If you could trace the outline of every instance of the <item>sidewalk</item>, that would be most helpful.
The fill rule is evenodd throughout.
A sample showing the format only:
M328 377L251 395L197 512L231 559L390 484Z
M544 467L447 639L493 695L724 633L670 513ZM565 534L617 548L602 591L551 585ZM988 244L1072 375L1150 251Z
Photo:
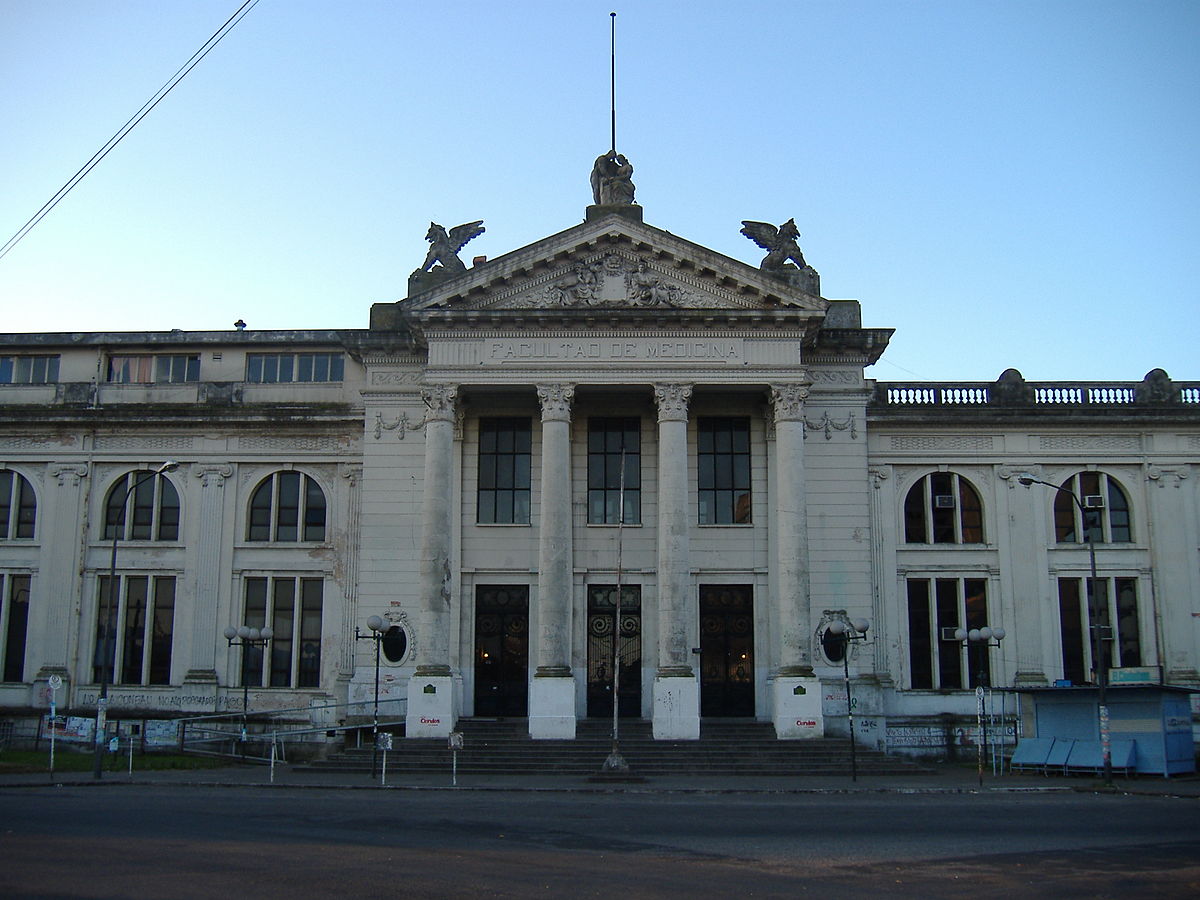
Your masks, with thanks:
M932 772L897 775L862 775L855 781L849 776L723 777L687 776L653 777L640 782L590 781L585 777L546 775L527 776L460 774L454 787L449 764L444 774L388 774L385 784L362 773L295 771L288 765L276 765L273 775L268 766L234 765L212 769L139 771L135 768L131 778L126 772L105 772L101 780L95 780L91 773L58 773L0 774L0 787L164 785L206 787L393 790L553 791L607 793L632 792L808 794L833 793L977 793L1051 791L1097 792L1104 789L1100 778L1088 776L1044 776L1032 774L984 775L981 788L977 770L959 765L936 765ZM1146 775L1133 778L1114 778L1114 792L1120 794L1200 798L1200 775L1170 777Z

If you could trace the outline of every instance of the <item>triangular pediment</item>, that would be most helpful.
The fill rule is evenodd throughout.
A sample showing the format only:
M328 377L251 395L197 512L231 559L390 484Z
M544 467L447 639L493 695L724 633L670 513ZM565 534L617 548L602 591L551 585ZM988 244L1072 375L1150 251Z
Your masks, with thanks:
M802 318L821 318L829 302L789 281L627 217L613 213L586 222L501 257L481 263L439 283L416 285L423 288L398 304L408 314L444 319L461 313L473 318L478 315L519 316L524 311L543 316L552 312L618 314L625 309L633 313L687 311L734 314L772 311Z

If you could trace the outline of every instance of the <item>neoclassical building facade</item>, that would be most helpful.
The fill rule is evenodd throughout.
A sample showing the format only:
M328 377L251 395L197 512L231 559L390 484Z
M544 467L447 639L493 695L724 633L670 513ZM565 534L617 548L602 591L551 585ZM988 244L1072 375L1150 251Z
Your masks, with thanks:
M313 709L319 725L353 720L376 687L372 643L355 639L371 615L384 619L381 695L410 736L447 735L462 716L526 718L533 738L572 738L581 718L648 718L657 738L693 739L706 718L770 721L781 740L846 733L848 672L862 740L903 751L936 744L948 718L973 716L976 687L1089 683L1095 676L1094 625L1102 629L1111 667L1156 670L1167 683L1200 688L1200 382L1175 382L1158 369L1140 380L1095 384L1027 383L1012 369L990 384L882 384L863 376L886 349L891 329L863 327L858 302L822 299L817 274L787 248L787 227L743 231L770 252L761 265L728 258L643 222L640 206L592 205L583 223L496 259L456 260L471 232L442 231L402 301L372 307L369 328L351 330L10 334L0 339L0 714L15 721L45 714L53 677L58 711L88 717L106 681L111 716L150 719L240 711L244 687L253 711ZM243 625L274 631L266 648L231 646L223 630ZM871 628L848 649L830 635L829 624L864 620ZM1003 628L998 647L956 639L955 630Z

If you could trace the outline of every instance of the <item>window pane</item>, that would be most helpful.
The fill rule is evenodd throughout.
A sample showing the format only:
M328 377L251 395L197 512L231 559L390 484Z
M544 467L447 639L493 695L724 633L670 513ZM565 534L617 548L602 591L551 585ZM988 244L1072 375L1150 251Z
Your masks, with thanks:
M117 481L110 490L106 504L104 539L111 540L114 535L125 530L125 503L129 482L129 475L127 474Z
M909 490L904 507L905 539L906 543L927 543L926 521L925 482L923 478Z
M153 611L151 622L151 640L148 684L170 684L170 678L175 590L175 577L157 577L155 581Z
M297 368L296 381L301 382L310 382L314 380L313 365L313 354L300 354L297 359Z
M330 363L329 381L344 381L344 357L341 353L331 354Z
M947 628L954 629L960 627L958 583L957 579L937 579L935 583L935 598L937 613L937 634L939 638L943 630ZM944 689L959 689L963 687L961 648L957 643L938 641L938 687Z
M326 511L326 503L324 495L318 484L311 478L305 476L306 493L305 504L305 520L304 541L323 541L325 537Z
M1075 684L1086 683L1085 657L1079 587L1079 579L1059 579L1060 624L1062 639L1062 658L1065 678Z
M982 506L978 492L964 480L959 477L959 498L961 509L961 526L963 543L983 543Z
M266 623L267 591L267 579L260 577L246 578L246 601L244 623L248 627L261 629ZM243 685L259 687L264 684L264 654L261 646L241 646Z
M148 588L148 577L144 576L125 577L125 592L124 641L121 664L121 684L141 685L142 679Z
M270 686L290 687L292 683L292 664L293 632L295 612L295 580L290 578L282 578L274 580L272 624L274 635L270 644L271 667L270 676Z
M916 689L929 689L933 688L931 628L928 580L908 580L909 655L911 675L911 688Z
M1142 666L1142 660L1135 579L1118 577L1115 581L1116 597L1117 633L1115 637L1118 645L1118 665L1122 667Z
M1054 513L1056 540L1059 543L1072 543L1077 541L1076 532L1076 510L1074 502L1069 494L1058 491L1054 500ZM1071 489L1071 481L1069 480L1063 486Z
M129 477L136 484L138 480L144 479L135 489L131 499L132 513L131 521L125 535L131 540L150 540L152 535L152 528L154 513L154 498L156 478L147 478L145 472L130 473Z
M30 603L31 575L9 575L8 580L6 602L8 617L5 638L3 680L7 682L24 682L24 667L26 651L26 639Z
M248 541L269 541L271 537L271 509L274 478L270 476L257 488L252 496L249 518Z
M1110 541L1115 542L1128 542L1132 540L1130 524L1130 512L1127 498L1124 492L1112 478L1108 478L1108 508L1110 531Z
M283 472L276 475L278 485L275 541L298 541L300 474L295 472Z
M319 687L320 679L320 655L323 582L319 579L302 579L301 586L300 653L298 666L297 687Z
M93 655L93 682L99 683L113 675L112 668L115 646L115 630L111 630L115 619L111 604L111 584L109 576L101 576L98 581L97 621L95 633L96 637Z
M263 356L260 354L247 354L247 367L246 378L247 382L258 383L263 381Z
M986 590L986 581L982 579L964 579L965 625L967 629L980 628L993 625L989 620ZM968 686L972 688L982 685L987 686L991 685L990 651L987 642L969 642L967 646Z
M157 479L160 488L159 507L159 516L157 534L157 540L173 541L178 539L180 515L180 507L178 494L172 482L164 476L160 475Z

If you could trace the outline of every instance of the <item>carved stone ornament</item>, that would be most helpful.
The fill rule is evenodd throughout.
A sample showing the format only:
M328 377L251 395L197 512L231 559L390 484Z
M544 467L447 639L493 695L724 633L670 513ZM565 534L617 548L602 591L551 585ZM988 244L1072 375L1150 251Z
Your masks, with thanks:
M832 431L848 431L852 440L858 437L855 415L850 412L844 421L833 421L827 411L822 413L822 417L815 422L805 419L805 426L807 431L822 431L826 440L832 440Z
M457 385L449 384L432 384L422 388L422 398L428 409L426 420L436 420L453 421L457 396Z
M727 308L731 304L706 291L698 290L650 260L616 253L609 253L569 262L529 281L492 306L499 309L614 308Z
M539 384L536 388L541 405L542 417L544 421L570 421L571 405L574 393L574 385L570 384L554 383L552 384Z
M802 419L804 403L810 392L808 385L798 384L776 384L770 386L771 396L776 421L794 421Z
M617 153L614 149L596 158L590 178L594 203L603 206L631 205L634 201L635 187L632 181L633 167L624 155Z
M459 274L467 268L457 257L458 252L471 240L485 231L481 220L475 222L463 224L447 230L439 224L431 222L425 238L431 245L424 261L416 273L433 271L436 264L440 264L441 269L450 274Z
M413 432L421 430L425 423L425 418L415 422L409 419L407 413L403 412L394 420L390 421L385 420L381 412L376 412L374 431L374 438L379 441L384 430L397 432L398 440L404 440L407 432Z
M792 218L777 228L769 223L743 219L741 233L769 253L760 264L760 271L790 282L809 293L819 295L820 285L818 272L806 263L797 242L800 233Z
M693 387L689 384L660 383L654 385L654 395L658 410L660 421L679 420L687 420L687 409Z

